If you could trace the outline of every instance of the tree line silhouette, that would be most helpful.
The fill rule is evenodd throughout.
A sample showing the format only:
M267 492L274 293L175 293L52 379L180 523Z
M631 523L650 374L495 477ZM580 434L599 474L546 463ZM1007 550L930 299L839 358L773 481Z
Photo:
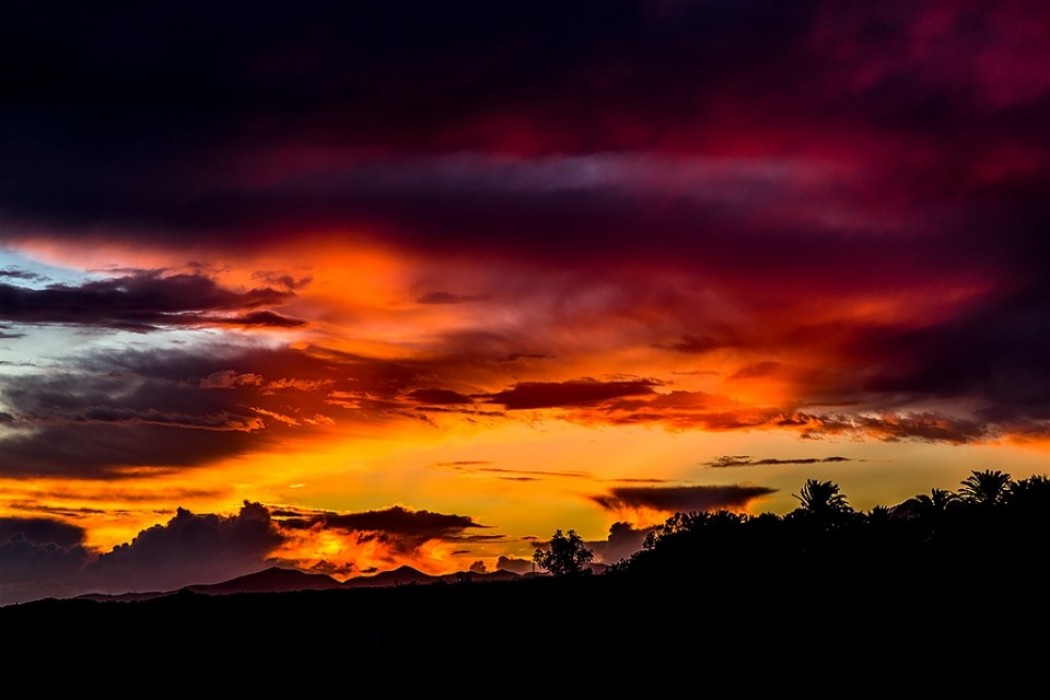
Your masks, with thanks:
M892 507L878 505L867 511L854 510L836 482L808 479L796 496L800 506L783 516L771 513L750 515L727 511L677 513L647 534L642 550L610 567L609 575L696 579L713 571L754 573L788 571L798 575L859 573L870 577L906 571L916 574L965 570L970 578L1006 568L1012 572L1042 566L1042 554L1050 538L1050 477L1039 475L1017 480L1000 470L975 470L953 491L935 488ZM592 553L572 530L568 538L558 531L547 549L537 549L533 560L542 568L560 577L585 574Z
M678 674L692 679L752 683L752 676L780 684L815 677L818 689L835 688L841 678L888 682L887 692L916 687L914 678L926 679L941 692L945 678L961 678L969 691L985 678L1002 695L1002 683L1027 676L1039 687L1045 657L1044 631L1050 627L1045 560L1050 531L1050 479L1042 475L1017 481L1001 471L975 471L954 491L935 489L893 506L857 511L834 482L807 480L798 493L799 506L790 513L748 515L726 511L678 513L651 532L640 551L600 575L586 575L591 552L575 531L558 532L535 560L557 576L527 576L479 584L465 578L461 583L218 595L188 591L141 601L48 600L0 608L0 626L19 648L37 653L90 632L93 647L126 659L142 653L167 664L192 652L202 659L260 661L316 663L318 651L353 660L430 660L445 652L459 661L489 654L496 665L515 658L573 665L571 654L600 653L597 671L619 679L639 662L647 689L661 689L660 680ZM171 630L193 630L189 648L186 635Z

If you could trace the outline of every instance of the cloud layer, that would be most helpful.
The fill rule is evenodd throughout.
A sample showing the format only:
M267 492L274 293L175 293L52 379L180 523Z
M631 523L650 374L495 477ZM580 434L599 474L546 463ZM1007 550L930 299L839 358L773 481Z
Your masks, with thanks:
M0 320L20 324L57 324L147 332L163 327L222 325L290 327L303 325L302 321L283 316L265 308L287 301L293 294L268 288L258 288L243 292L225 290L205 275L163 274L159 271L141 271L130 275L86 282L79 286L53 284L39 290L0 283Z
M168 521L142 530L130 541L101 554L85 546L85 531L78 526L46 518L0 517L0 605L50 595L68 596L93 591L111 593L165 591L195 584L220 582L280 563L344 577L411 563L422 568L434 568L429 556L449 554L451 547L502 539L500 535L471 534L472 530L486 527L465 516L399 507L361 512L315 512L269 507L247 500L235 514L195 513L180 507ZM514 562L508 559L507 566L514 569Z
M293 11L271 2L159 2L147 6L53 12L24 2L0 9L0 64L5 96L0 122L0 480L16 482L172 477L187 494L199 470L374 437L428 445L435 434L484 445L489 430L581 426L612 436L640 431L774 432L791 440L917 441L955 445L1050 442L1050 237L1050 43L1050 13L1025 0L904 2L611 0L494 2L301 4ZM367 513L321 512L293 505L280 517L258 505L224 517L177 511L174 519L88 567L97 572L143 571L156 550L209 577L277 556L341 574L410 561L428 548L441 555L493 536L470 517L396 507ZM552 452L551 463L480 463L470 454L435 478L490 486L515 507L540 510L572 484L606 479L589 454ZM659 487L618 482L588 503L608 523L634 512L748 507L771 492L762 485L684 486L682 472ZM0 548L9 578L29 566L82 569L91 558L83 531L13 516L0 524ZM726 456L707 463L713 468L840 464L847 458ZM317 538L351 542L355 557L317 553ZM629 524L610 533L609 553L639 536ZM657 483L673 469L625 472ZM383 492L375 503L402 503L401 493ZM462 459L450 451L421 461ZM391 456L389 469L414 470Z

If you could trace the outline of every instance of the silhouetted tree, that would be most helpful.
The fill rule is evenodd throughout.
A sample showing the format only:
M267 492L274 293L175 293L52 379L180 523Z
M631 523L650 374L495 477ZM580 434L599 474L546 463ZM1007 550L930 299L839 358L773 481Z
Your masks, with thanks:
M954 492L942 489L932 488L929 494L920 494L914 497L913 501L916 506L917 515L924 518L936 518L945 513L952 504L959 501L959 496Z
M1025 479L1019 480L1013 483L1005 497L1005 501L1010 504L1022 508L1037 507L1050 507L1050 478L1045 475L1034 475Z
M869 524L880 525L890 522L891 518L891 512L888 507L881 505L875 505L867 515L866 518Z
M593 551L587 548L584 541L574 530L569 530L566 535L559 529L554 534L546 550L539 548L534 550L533 560L538 566L556 576L578 575L589 570L585 567L594 557Z
M1009 474L998 470L987 470L979 471L973 470L971 475L961 482L963 486L960 490L961 497L965 502L986 506L993 506L1002 503L1005 499L1011 485L1011 478Z
M814 479L808 479L798 494L792 494L801 504L798 510L806 514L825 519L853 512L845 496L840 491L839 485L829 481L820 482Z

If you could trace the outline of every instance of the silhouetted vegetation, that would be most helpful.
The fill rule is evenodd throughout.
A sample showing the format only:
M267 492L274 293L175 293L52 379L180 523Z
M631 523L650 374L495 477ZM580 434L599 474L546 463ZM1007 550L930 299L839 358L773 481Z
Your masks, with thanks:
M230 652L250 652L250 658L312 658L318 645L341 658L421 659L437 654L505 657L512 649L527 658L595 649L609 659L660 661L659 674L740 667L743 659L753 659L766 675L778 667L783 679L817 660L823 668L870 676L924 674L932 678L963 658L1011 659L1016 667L1035 650L1017 628L1041 631L1050 625L1044 561L1050 526L1050 479L1042 475L1016 481L999 471L971 473L957 492L935 489L895 505L855 511L837 484L810 480L798 491L799 507L786 515L724 512L677 513L649 534L642 550L602 575L527 576L483 584L431 583L393 587L215 595L185 591L157 599L136 602L44 601L0 609L0 628L23 649L49 649L56 639L79 639L87 633L108 653L186 654L187 637L172 630L192 630L192 650L200 658L223 658ZM556 532L548 548L537 550L537 563L555 574L575 574L586 568L591 554L578 534ZM689 663L671 664L670 649L682 652Z
M836 483L809 479L796 496L800 507L783 516L768 513L754 516L725 512L676 514L648 535L643 550L613 569L619 575L695 576L713 569L747 572L772 567L787 571L808 570L845 573L907 571L911 576L927 573L933 568L959 570L979 564L1008 563L1012 569L1037 564L1034 555L1050 542L1050 478L1039 475L1016 481L1000 470L973 471L955 492L936 488L891 507L878 505L866 513L854 510Z
M569 530L566 535L559 529L554 534L546 549L536 548L534 552L533 559L537 566L555 576L565 576L580 575L591 571L586 567L594 558L594 552L586 547L585 541L573 530Z

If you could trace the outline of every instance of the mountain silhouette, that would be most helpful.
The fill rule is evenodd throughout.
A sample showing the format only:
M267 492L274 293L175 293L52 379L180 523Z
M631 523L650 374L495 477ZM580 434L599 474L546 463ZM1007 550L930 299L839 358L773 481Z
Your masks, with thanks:
M365 587L392 586L436 582L441 577L431 576L408 565L404 565L396 569L369 576L365 576L349 579L342 586L347 587Z
M342 584L328 575L278 567L271 567L261 571L214 584L201 584L189 586L183 589L193 592L215 595L240 593L283 592L339 588Z

